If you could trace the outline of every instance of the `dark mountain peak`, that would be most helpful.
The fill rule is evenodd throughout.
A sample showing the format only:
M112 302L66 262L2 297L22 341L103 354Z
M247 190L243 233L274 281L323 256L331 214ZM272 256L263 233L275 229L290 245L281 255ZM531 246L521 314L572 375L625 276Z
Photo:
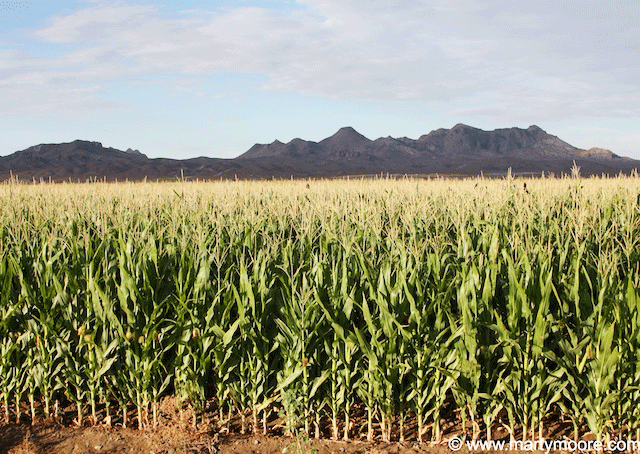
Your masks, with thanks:
M77 139L70 143L79 144L88 144L100 147L102 147L102 142L84 140L80 139Z
M381 137L373 141L364 136L351 127L343 127L330 137L318 142L296 138L286 143L276 140L268 144L258 144L236 159L214 159L204 157L184 160L170 159L149 159L137 150L129 148L125 151L105 147L99 142L76 140L69 143L37 145L5 157L0 157L0 180L17 174L20 179L43 178L51 177L56 180L100 178L105 176L109 179L142 179L146 177L163 179L188 178L234 178L309 177L333 177L341 175L370 175L384 172L406 174L436 174L477 175L482 171L487 175L504 175L510 167L514 173L534 174L543 171L557 174L570 172L575 160L584 175L592 174L628 172L635 168L640 168L640 161L619 157L608 150L596 148L585 150L574 147L534 125L525 128L507 128L488 131L458 123L450 129L436 129L416 140L408 138Z
M584 149L583 154L588 157L599 160L620 159L620 156L616 155L611 150L595 147L585 150Z
M111 148L104 148L100 142L94 142L83 140L76 140L72 142L56 144L39 144L0 159L0 171L10 171L20 175L29 174L33 176L43 177L64 175L64 179L78 175L99 175L104 176L112 173L134 168L148 160L146 156L139 152L131 150L127 152Z
M550 161L584 159L601 161L615 159L615 155L607 150L581 150L547 133L535 124L525 129L513 127L488 131L460 123L449 129L442 128L432 131L416 140L405 138L382 137L373 141L362 135L351 127L340 128L335 134L317 143L296 138L287 144L277 141L269 145L257 145L240 157L245 158L266 158L279 156L284 162L288 159L296 160L303 159L316 165L325 165L330 162L342 163L347 166L360 165L370 165L374 162L381 167L383 162L392 167L407 166L407 158L412 162L430 162L429 166L443 162L488 162L488 160L498 160L501 164L517 160L538 161Z
M138 156L142 156L146 157L146 155L142 154L138 149L134 150L130 148L129 148L124 152L130 155Z
M343 127L338 130L334 135L324 140L335 139L348 139L352 140L365 141L369 142L370 140L361 134L357 132L354 128L350 127Z
M472 126L467 125L460 123L459 123L449 130L449 133L453 134L457 134L464 133L464 134L473 133L480 131L482 131L482 129L475 128Z
M337 134L355 134L359 135L359 134L354 128L350 126L346 126L339 129L336 133Z
M54 144L40 144L15 153L18 156L36 156L43 159L48 159L52 158L59 159L64 159L81 155L88 159L92 157L111 155L115 155L126 158L146 158L146 156L138 151L130 148L126 151L122 151L111 147L107 148L99 142L83 140L74 140L73 142Z
M359 149L371 143L371 140L360 134L353 127L343 127L337 131L334 135L319 142L319 145L331 152L340 152L350 150Z
M238 157L243 159L246 158L261 158L272 157L280 155L284 152L284 144L276 139L275 141L270 144L256 144L252 147L246 152Z

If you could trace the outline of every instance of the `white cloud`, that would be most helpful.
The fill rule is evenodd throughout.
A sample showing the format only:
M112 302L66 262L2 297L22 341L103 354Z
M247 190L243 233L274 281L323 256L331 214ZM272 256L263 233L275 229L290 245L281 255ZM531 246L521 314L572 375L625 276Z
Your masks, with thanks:
M132 6L121 4L112 6L103 4L98 6L88 7L67 15L55 16L49 20L49 25L42 29L35 31L34 36L45 41L59 43L68 43L86 40L96 40L107 39L116 32L132 27L144 25L155 9L144 6Z
M554 1L525 4L500 0L373 0L365 2L353 0L299 0L303 8L280 13L262 8L232 8L218 11L185 13L178 19L162 18L157 8L132 4L94 2L72 13L51 18L46 27L33 32L33 38L58 45L65 50L60 56L43 59L22 55L15 49L0 49L0 86L4 95L17 87L30 98L58 99L56 93L76 92L78 103L105 107L104 93L86 88L139 76L172 75L187 80L186 84L176 83L177 89L206 93L191 86L193 78L205 80L208 75L230 73L261 75L267 80L262 89L309 94L337 99L408 100L435 103L447 111L479 116L524 117L543 115L559 117L610 114L629 116L638 115L636 92L640 92L639 32L640 12L635 2ZM2 99L0 109L6 112L12 104Z
M64 121L74 117L116 112L128 107L124 104L102 99L103 89L99 86L86 86L70 88L45 88L26 85L9 87L0 85L0 118L13 118L24 116L34 119L55 119L59 121Z

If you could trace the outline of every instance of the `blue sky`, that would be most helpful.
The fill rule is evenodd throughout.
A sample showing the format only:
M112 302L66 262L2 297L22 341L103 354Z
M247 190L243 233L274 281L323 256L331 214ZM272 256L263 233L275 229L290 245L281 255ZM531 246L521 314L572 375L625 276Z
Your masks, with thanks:
M47 1L35 2L0 1L0 156L41 143L54 143L85 139L120 149L135 148L151 157L235 157L257 143L294 139L320 140L349 125L371 139L387 136L416 138L434 129L463 123L484 129L536 125L580 148L597 146L640 159L640 3L633 1L566 0L523 2L496 0L347 0L103 1L99 0Z

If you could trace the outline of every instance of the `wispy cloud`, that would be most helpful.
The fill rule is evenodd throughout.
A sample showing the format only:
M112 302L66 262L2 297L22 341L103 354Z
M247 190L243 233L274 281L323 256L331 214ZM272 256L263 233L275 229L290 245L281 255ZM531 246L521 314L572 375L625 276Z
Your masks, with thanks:
M61 121L68 120L70 116L83 116L116 112L129 107L125 104L104 99L104 90L99 86L85 86L58 88L45 87L26 86L15 86L8 89L0 85L0 91L2 98L0 102L0 118L14 118L18 116L26 116L33 119L44 118L55 118Z
M57 57L36 58L8 45L0 49L0 115L13 114L17 97L24 96L34 111L47 112L53 103L84 115L92 109L116 109L120 104L109 101L109 83L153 83L153 75L176 75L175 89L213 96L202 87L194 87L194 81L206 81L208 76L228 73L264 76L263 90L314 95L329 98L429 102L445 111L470 115L520 119L604 115L638 116L638 94L640 90L640 30L640 9L635 2L559 1L524 4L508 1L428 0L299 0L302 7L283 11L241 7L210 11L186 11L177 18L167 19L158 7L122 2L116 3L92 2L77 11L50 18L45 27L32 32L32 40L61 47Z

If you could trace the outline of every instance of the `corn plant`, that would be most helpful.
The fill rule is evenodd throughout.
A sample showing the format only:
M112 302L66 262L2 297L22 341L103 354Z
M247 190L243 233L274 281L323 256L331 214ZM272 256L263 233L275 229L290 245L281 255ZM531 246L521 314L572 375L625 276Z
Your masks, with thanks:
M240 431L248 430L268 432L271 411L282 408L289 432L320 435L327 424L332 438L360 437L405 440L405 420L415 417L417 440L439 442L452 423L461 422L463 435L490 437L499 422L515 437L519 430L525 439L544 438L543 421L554 415L571 419L576 439L587 429L600 438L639 433L640 391L638 289L640 285L640 186L637 176L583 179L577 171L566 179L492 180L481 178L452 181L441 179L313 182L151 183L28 185L13 181L0 187L0 396L6 420L21 421L21 407L27 402L32 422L37 419L40 398L44 417L55 416L59 403L74 403L77 423L130 424L128 412L134 407L139 428L158 423L158 401L169 395L195 410L193 423L211 421L230 431L232 418L240 416ZM364 423L352 417L358 408L366 412Z
M277 390L280 394L286 415L288 432L292 432L295 428L297 420L302 423L306 434L310 433L311 418L320 414L319 409L313 405L315 394L328 375L328 371L322 371L321 342L322 334L316 330L321 325L324 314L314 295L311 279L307 272L304 262L299 259L293 240L289 240L288 244L283 247L281 268L278 277L282 285L280 286L281 310L280 316L276 321L279 331L276 337L282 357L282 367L277 377Z
M432 251L423 260L423 268L418 267L406 283L406 293L410 306L410 317L405 334L413 347L407 359L411 372L410 390L406 398L412 408L417 420L418 440L422 443L429 428L427 421L432 418L432 440L439 443L441 436L441 413L448 394L455 383L454 377L457 366L457 356L451 344L456 340L449 329L448 313L455 290L449 275L452 269L447 256L443 254L443 259Z
M351 426L350 411L355 402L356 394L355 390L359 388L359 368L361 359L357 336L353 328L355 317L354 304L361 298L357 294L356 262L351 245L344 245L329 240L325 244L328 263L322 277L322 288L326 289L325 295L315 294L325 314L326 319L331 326L324 338L324 352L330 363L330 373L327 378L327 388L325 392L326 406L330 413L332 439L339 439L339 413L343 412L343 439L348 441Z
M275 352L278 347L275 337L274 323L276 307L275 300L271 290L275 284L274 276L269 269L272 265L268 252L263 249L256 252L255 256L251 258L250 264L245 264L244 260L240 263L238 288L232 288L238 309L240 344L245 355L240 362L238 374L239 375L237 395L244 395L241 399L246 407L251 409L253 416L253 432L257 433L260 429L265 436L267 432L268 409L273 400L273 391L275 383L272 371L275 364ZM243 411L242 433L245 429L245 420ZM259 426L259 417L262 413L262 427Z

